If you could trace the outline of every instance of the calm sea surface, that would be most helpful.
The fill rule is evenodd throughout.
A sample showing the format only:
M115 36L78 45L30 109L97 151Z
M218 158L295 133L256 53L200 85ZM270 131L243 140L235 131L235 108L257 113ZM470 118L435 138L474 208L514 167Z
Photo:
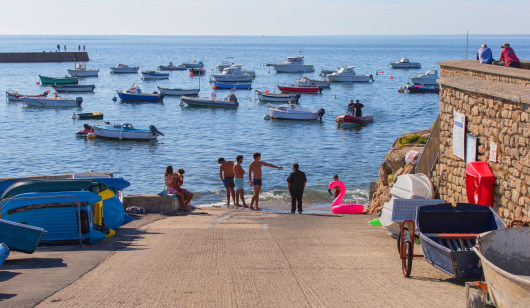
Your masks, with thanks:
M305 200L324 209L331 203L326 187L336 173L347 186L347 201L366 203L369 182L376 180L379 167L394 140L401 134L430 127L438 113L438 94L403 94L396 91L406 83L410 75L418 75L429 69L438 69L438 61L466 59L466 36L457 36L373 36L351 37L216 37L179 36L171 37L147 36L0 36L0 52L52 51L58 43L69 51L76 51L78 45L85 45L90 57L87 68L100 70L99 78L82 79L79 84L96 84L95 93L69 96L83 96L84 102L81 109L49 109L25 107L20 103L0 103L0 177L71 173L90 171L109 171L132 182L125 194L158 193L163 189L163 173L167 165L186 169L185 187L196 193L197 205L215 204L223 201L225 194L218 173L217 158L221 156L233 161L239 153L245 156L244 164L246 170L255 151L261 152L263 161L282 166L284 170L264 168L263 200L283 199L287 198L286 181L292 163L298 162L309 178ZM171 71L169 80L143 82L140 75L111 75L109 67L121 63L139 67L143 70L154 70L158 64L179 63L196 59L204 62L208 73L200 79L201 97L209 97L212 90L208 80L212 70L226 57L231 57L245 69L257 71L252 90L240 90L236 93L241 106L236 110L179 107L180 98L166 97L163 103L125 103L111 101L118 90L130 87L135 81L145 92L155 91L157 85L164 87L199 87L199 77L190 77L187 71ZM257 101L253 89L277 92L276 85L294 83L302 74L278 74L264 64L284 61L287 56L296 55L302 49L307 64L313 64L316 71L305 76L317 79L321 68L334 69L342 65L355 65L357 74L374 74L375 83L365 84L334 84L320 95L304 95L300 100L301 107L311 109L326 108L323 122L264 121L263 117L267 112L267 105ZM80 112L100 111L110 122L129 122L141 129L153 124L166 135L155 142L87 140L74 135L86 121L70 120L73 111ZM75 63L26 63L22 64L0 64L0 90L13 89L25 94L36 94L52 88L37 85L38 75L64 76ZM492 48L495 58L499 57L501 44L509 41L521 60L530 59L530 36L470 36L468 58L474 59L476 49L485 42ZM365 127L347 130L337 128L334 118L344 113L350 99L359 99L365 106L364 113L374 115L375 122ZM422 69L406 70L391 70L388 62L398 61L403 56L422 63ZM225 97L229 91L217 90L217 97Z

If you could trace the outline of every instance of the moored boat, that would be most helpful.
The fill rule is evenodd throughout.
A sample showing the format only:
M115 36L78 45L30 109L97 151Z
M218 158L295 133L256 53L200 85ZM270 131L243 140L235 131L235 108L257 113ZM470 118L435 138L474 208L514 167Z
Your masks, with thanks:
M314 94L318 93L322 91L322 88L321 88L317 86L305 86L291 85L287 86L277 85L278 89L282 92L289 93L295 93Z
M335 121L338 125L342 127L349 126L354 126L365 125L374 121L373 117L371 115L367 115L362 117L358 117L348 114L344 114L346 115L341 115L337 117Z
M278 93L280 94L272 93L268 93L268 91L262 92L256 90L256 94L257 94L260 101L263 102L270 102L285 103L289 102L294 103L298 103L299 97L300 99L300 94Z
M408 58L403 58L399 61L390 63L390 67L395 69L398 68L421 68L421 64L416 62L410 62Z
M76 77L70 77L64 76L66 77L51 77L39 75L40 80L43 85L48 84L77 84L78 82L78 78Z
M214 81L223 82L251 82L253 79L251 75L232 66L229 67L224 69L221 74L212 74L211 77Z
M94 133L94 130L92 126L87 123L86 123L84 124L83 125L83 129L79 131L76 132L76 135L81 136L86 136L90 133Z
M75 69L68 69L68 73L73 77L97 77L99 73L99 70L89 70L87 69L85 64L78 64Z
M102 120L104 116L104 114L99 112L91 112L89 113L80 113L76 114L76 118L79 120Z
M315 85L322 88L329 88L331 83L330 82L329 80L317 80L311 79L307 77L303 77L302 79L298 79L297 81L297 85L300 86L313 86Z
M438 79L438 71L436 70L429 70L424 74L423 74L416 76L411 76L410 79L415 85L435 85L439 84L435 81Z
M325 110L322 108L316 111L300 108L293 104L283 104L285 105L271 106L268 107L269 116L273 119L292 120L316 120L320 119L321 121L323 115L325 114Z
M111 67L110 66L111 73L116 74L137 74L139 67L131 67L127 65L123 64L118 64L118 65Z
M411 93L439 93L440 89L438 85L427 85L421 84L423 85L418 85L414 84L416 85L406 85L403 90L406 90L410 92Z
M52 85L53 88L58 92L93 92L95 88L95 85Z
M163 71L183 70L186 70L187 68L187 67L181 64L181 65L176 66L172 63L174 62L168 62L170 63L166 66L167 65L158 65L158 70Z
M191 89L171 88L165 88L158 86L161 95L172 96L194 95L198 95L200 91L200 89Z
M235 58L231 57L226 57L222 62L222 63L216 66L217 70L220 72L221 72L226 68L234 64L233 59Z
M27 106L38 107L80 107L83 101L84 100L80 97L75 98L77 99L63 98L56 95L54 98L42 97L25 97L24 102Z
M188 69L193 68L203 68L204 66L203 62L201 61L192 60L191 62L182 62L184 63L180 64Z
M300 54L292 57L288 57L286 61L280 63L268 64L266 66L271 66L279 73L300 73L313 72L314 70L313 65L304 64L304 55Z
M169 79L169 73L164 73L153 71L142 71L142 75L144 80L163 79Z
M251 89L252 83L250 82L223 82L215 81L214 83L214 87L217 89Z
M335 72L331 74L327 75L328 79L333 82L368 82L373 81L373 75L369 74L360 75L356 74L354 70L355 66L343 66Z
M133 87L121 91L117 91L117 93L119 97L122 101L133 101L154 102L161 102L163 99L164 95L159 94L155 92L153 93L144 93L138 86L134 85Z
M189 68L190 74L192 76L200 76L205 74L206 72L206 70L202 68L196 67L198 68Z
M97 125L93 127L95 134L97 138L102 138L124 140L156 140L159 135L165 136L164 134L157 130L154 125L150 125L149 129L141 129L135 128L132 124L128 123L121 124L113 124L105 125L101 126Z
M233 93L227 97L223 100L218 100L214 97L208 98L210 99L205 98L191 97L185 96L181 97L181 107L185 102L188 106L197 107L211 107L232 108L236 108L240 105L237 101L237 97Z
M6 96L8 101L12 102L16 102L18 101L23 102L26 97L36 97L38 98L43 97L47 97L50 91L48 90L42 93L44 94L32 95L25 95L21 94L16 91L6 91Z

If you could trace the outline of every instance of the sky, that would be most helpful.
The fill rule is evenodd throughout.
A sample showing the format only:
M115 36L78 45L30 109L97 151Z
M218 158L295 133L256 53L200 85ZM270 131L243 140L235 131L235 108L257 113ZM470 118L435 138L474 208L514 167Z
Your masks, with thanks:
M530 0L437 1L433 0L400 1L382 0L371 1L367 0L226 0L71 0L0 0L0 34L81 35L302 35L306 36L329 35L416 35L463 34L468 31L473 34L530 34Z

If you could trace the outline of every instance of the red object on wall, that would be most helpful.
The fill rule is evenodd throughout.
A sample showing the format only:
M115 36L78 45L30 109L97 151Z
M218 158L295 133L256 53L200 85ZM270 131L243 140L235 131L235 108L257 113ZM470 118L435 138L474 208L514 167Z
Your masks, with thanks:
M484 205L489 206L493 206L493 190L495 178L487 162L483 161L469 162L466 169L466 187L468 203Z

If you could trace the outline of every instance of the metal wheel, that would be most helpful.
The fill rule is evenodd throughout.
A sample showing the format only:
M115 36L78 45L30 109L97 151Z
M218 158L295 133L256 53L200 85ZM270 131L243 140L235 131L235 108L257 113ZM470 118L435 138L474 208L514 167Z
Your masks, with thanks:
M403 245L402 250L403 248L402 259L402 267L403 275L407 278L409 278L411 273L413 254L413 247L410 240L406 240Z
M398 233L397 242L397 248L399 254L401 251L400 247L401 245L401 232Z

